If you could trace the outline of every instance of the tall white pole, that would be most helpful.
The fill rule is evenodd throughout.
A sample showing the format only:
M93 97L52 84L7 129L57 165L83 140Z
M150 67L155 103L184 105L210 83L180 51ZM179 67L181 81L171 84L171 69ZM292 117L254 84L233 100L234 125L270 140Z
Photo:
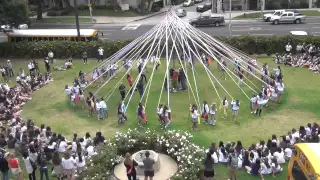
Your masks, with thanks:
M90 17L91 23L93 23L92 11L92 7L89 7Z
M229 0L229 28L230 36L232 36L232 25L231 22L232 24L231 18L232 18L231 14L232 6L232 0Z

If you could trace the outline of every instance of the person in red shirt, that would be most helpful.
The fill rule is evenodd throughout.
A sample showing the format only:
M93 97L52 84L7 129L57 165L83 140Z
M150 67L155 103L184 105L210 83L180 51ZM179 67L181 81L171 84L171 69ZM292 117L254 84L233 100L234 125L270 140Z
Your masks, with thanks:
M9 156L8 163L12 173L16 178L16 180L22 180L21 170L19 165L19 161L18 160L13 153L10 153Z
M178 73L175 69L172 73L172 81L173 91L175 91L175 93L178 89Z
M133 82L132 78L130 74L127 74L127 80L130 87L130 94L132 92L132 88Z

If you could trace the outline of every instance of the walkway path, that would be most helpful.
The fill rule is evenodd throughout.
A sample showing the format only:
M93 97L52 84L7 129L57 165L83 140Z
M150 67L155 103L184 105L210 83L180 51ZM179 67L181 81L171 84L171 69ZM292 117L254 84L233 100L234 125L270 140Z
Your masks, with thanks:
M159 154L160 160L160 169L155 175L153 179L154 180L166 180L170 178L177 172L178 168L176 163L172 158L168 156L163 154ZM115 167L114 172L115 176L121 180L127 180L126 169L122 162ZM141 180L145 178L142 176L138 176L140 180Z

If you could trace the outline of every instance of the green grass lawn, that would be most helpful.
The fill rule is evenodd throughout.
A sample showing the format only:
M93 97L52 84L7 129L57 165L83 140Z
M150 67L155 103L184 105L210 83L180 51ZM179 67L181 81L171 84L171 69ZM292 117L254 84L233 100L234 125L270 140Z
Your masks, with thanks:
M262 139L267 140L273 133L278 136L283 135L288 131L311 122L319 121L320 113L319 109L320 107L319 103L314 99L320 99L320 93L318 75L310 72L306 69L300 68L292 68L282 67L284 74L284 83L286 88L282 103L275 108L269 107L265 108L262 113L262 117L258 118L250 114L249 105L249 101L242 93L231 79L223 80L219 79L223 85L234 98L240 100L241 106L237 120L239 123L232 124L230 120L231 112L229 112L229 120L222 120L220 111L218 111L217 126L213 127L202 124L200 126L200 130L196 132L191 131L191 122L188 117L188 106L196 102L192 96L189 101L188 91L170 94L170 106L172 110L173 120L172 124L170 128L190 131L194 134L194 143L207 147L213 141L234 141L241 140L245 147L258 142ZM37 125L44 124L51 126L54 131L62 134L71 139L73 133L77 133L81 136L88 132L94 135L96 131L100 131L107 137L114 135L118 131L125 131L129 128L133 128L137 127L136 110L139 99L138 94L135 93L127 110L128 121L121 128L117 127L116 110L116 105L120 100L120 95L117 88L108 101L109 117L107 120L99 121L94 117L88 117L88 112L87 108L82 109L79 105L74 112L66 98L64 90L64 86L71 83L80 70L86 72L97 65L96 61L90 61L88 65L84 65L81 61L74 61L75 68L67 71L57 72L53 73L54 81L49 85L34 93L33 99L24 106L22 116L26 119L33 119ZM152 86L150 91L146 108L147 115L149 122L147 126L160 132L162 131L156 118L156 107L158 103L164 73L165 65L162 64L159 71L154 74ZM205 99L209 103L215 102L219 105L219 100L213 88L205 71L198 64L195 76L199 93L199 97L201 102ZM107 85L100 90L97 97L107 97L120 79L123 73L121 73ZM227 179L227 169L221 165L217 165L216 169L217 175L217 179ZM12 60L17 71L21 67L27 69L27 61ZM260 179L257 177L253 177L243 171L239 171L239 179L243 180ZM286 170L275 178L269 176L264 179L285 179L286 175ZM216 77L221 77L214 63L211 70ZM164 91L160 103L167 104L167 92ZM262 62L269 62L270 69L275 66L270 59L258 59ZM188 70L188 75L192 84L190 89L195 89L193 77ZM217 90L222 98L226 94L220 86ZM244 90L250 97L253 91L244 86ZM137 67L132 72L133 78L137 77ZM251 79L257 88L261 87L260 83ZM149 66L147 76L149 78L152 70L152 66ZM44 71L44 66L42 60L39 60L41 70ZM94 92L98 87L91 87L87 90ZM127 81L123 80L124 84L127 85ZM175 67L178 68L177 62Z
M232 19L251 19L262 18L263 16L263 14L270 13L272 13L272 11L264 11L263 13L259 12L251 13L245 13L241 15L235 17ZM300 12L301 13L307 16L320 16L320 11L316 10L299 10Z
M76 23L76 19L74 18L57 18L53 17L51 18L45 18L41 20L32 19L32 23ZM79 23L87 23L91 22L91 19L89 18L79 18ZM97 20L93 19L94 22Z
M116 11L109 9L93 9L92 14L94 16L102 16L119 17L132 17L139 16L138 14L132 11ZM90 13L88 9L83 9L85 10L79 10L78 12L79 16L90 16ZM68 15L70 16L74 15L74 12L72 12Z

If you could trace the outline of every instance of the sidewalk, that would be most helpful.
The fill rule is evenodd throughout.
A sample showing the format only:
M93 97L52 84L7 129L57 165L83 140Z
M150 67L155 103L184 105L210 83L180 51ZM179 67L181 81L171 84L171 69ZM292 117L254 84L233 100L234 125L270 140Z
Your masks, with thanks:
M124 23L128 23L138 21L145 19L162 14L163 14L168 11L168 7L165 7L160 10L161 11L156 12L146 15L142 16L130 17L121 17L103 16L95 16L91 17L96 20L95 24L109 24ZM43 13L42 16L44 19L47 18L54 18L58 19L69 18L74 18L74 16L47 16L47 13ZM91 18L90 16L79 16L79 18ZM177 6L174 7L177 8L181 6L179 5ZM36 18L36 16L34 16L30 18Z

